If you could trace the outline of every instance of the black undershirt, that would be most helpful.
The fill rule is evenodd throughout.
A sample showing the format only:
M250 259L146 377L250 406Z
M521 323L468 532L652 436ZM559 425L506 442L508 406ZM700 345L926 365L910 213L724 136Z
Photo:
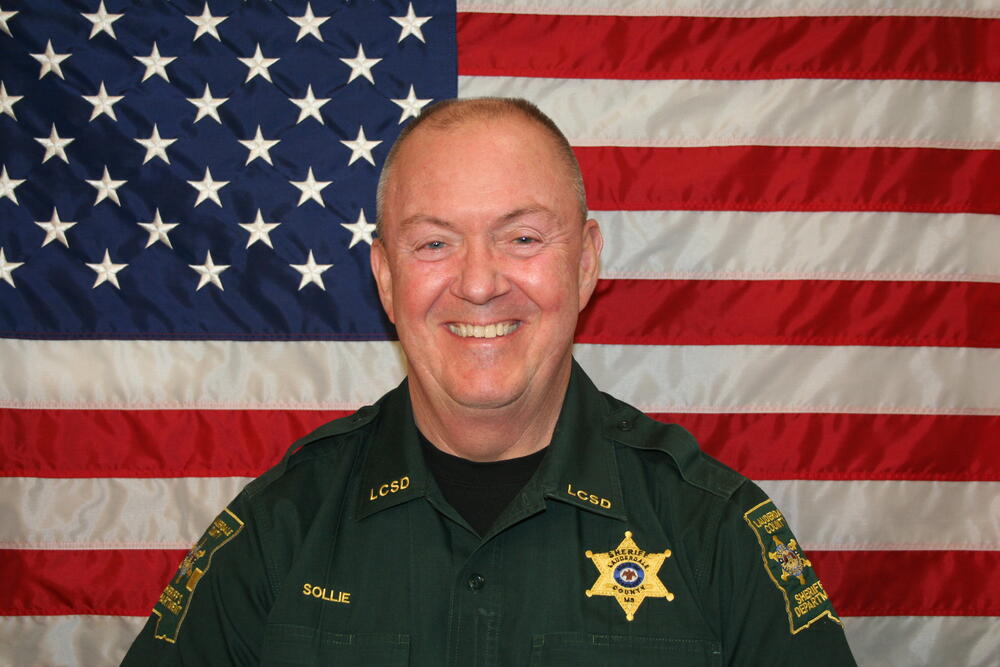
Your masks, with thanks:
M532 476L545 455L546 448L524 457L491 462L474 462L442 452L421 435L422 450L426 464L438 483L444 497L480 536L484 535L502 512Z

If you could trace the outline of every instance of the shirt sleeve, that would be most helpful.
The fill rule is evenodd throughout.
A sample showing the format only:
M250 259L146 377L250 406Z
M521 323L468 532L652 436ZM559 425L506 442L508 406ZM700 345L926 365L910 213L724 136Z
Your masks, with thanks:
M739 665L812 665L847 666L856 665L844 633L842 623L808 556L799 544L780 510L756 485L746 481L734 495L730 510L720 526L720 548L715 575L719 583L723 641L726 664Z
M249 508L241 495L218 516L184 558L157 601L147 622L127 653L121 665L141 667L194 664L228 665L257 663L271 596L256 527L249 520Z

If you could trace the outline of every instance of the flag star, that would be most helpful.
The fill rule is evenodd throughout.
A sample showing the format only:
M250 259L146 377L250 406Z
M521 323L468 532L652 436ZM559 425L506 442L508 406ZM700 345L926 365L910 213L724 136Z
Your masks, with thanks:
M179 223L164 223L161 218L160 211L156 208L153 221L148 223L138 222L138 225L148 232L149 237L145 246L147 248L158 242L163 242L167 247L172 249L172 245L168 235Z
M68 241L65 234L67 230L76 225L76 222L66 221L65 222L60 220L56 209L54 207L51 221L45 222L37 221L34 223L46 231L46 236L42 243L42 248L54 240L60 241L64 246L69 247Z
M350 165L360 158L363 158L374 166L375 162L371 150L383 142L379 140L370 141L365 137L363 126L361 126L356 139L351 141L345 140L339 142L351 149L352 153L349 159L348 165Z
M49 39L44 53L30 55L40 63L40 70L39 79L43 78L47 73L53 72L60 78L66 79L61 70L61 62L70 57L71 53L59 54L54 52L51 39Z
M334 265L330 264L316 264L313 253L310 249L307 261L304 265L288 265L297 271L301 274L301 279L298 290L302 290L308 284L313 283L317 285L325 291L325 286L321 275Z
M105 282L112 284L116 288L120 289L117 273L128 266L127 264L120 264L112 263L108 250L106 249L102 262L98 263L87 263L88 267L94 270L97 274L92 288L95 288Z
M109 169L105 166L101 180L86 180L86 182L96 188L98 192L94 204L95 206L106 198L110 199L117 205L122 206L117 193L117 189L127 181L123 180L114 180L110 178Z
M2 30L9 36L13 36L8 25L7 21L12 18L20 12L16 11L5 11L0 8L0 30Z
M178 139L173 139L163 138L159 135L157 125L154 124L151 135L146 139L136 137L135 141L141 145L147 150L143 161L144 164L155 157L159 157L168 165L170 162L165 150Z
M34 138L46 149L42 161L43 164L52 157L57 156L68 164L68 158L65 152L65 147L75 140L72 138L60 138L53 122L51 127L50 136L47 138Z
M265 58L262 53L260 44L258 43L253 57L245 58L239 58L237 59L249 68L244 84L247 83L256 76L260 76L268 81L273 83L268 68L279 60L278 58Z
M117 39L112 24L123 16L121 13L117 14L108 13L105 8L103 0L101 0L97 13L81 13L85 18L94 24L93 25L89 39L93 39L98 33L103 31L110 35L113 39Z
M203 12L200 16L194 15L185 16L198 27L192 40L195 41L203 35L208 34L221 41L217 28L220 24L228 18L228 16L213 16L210 12L207 1L205 2Z
M310 199L315 201L323 207L324 203L320 193L323 189L329 185L332 181L315 181L311 166L308 170L307 178L303 181L297 182L292 181L291 184L299 189L301 193L297 206L300 206Z
M0 80L0 113L9 115L13 119L16 121L16 116L13 110L13 105L24 98L20 96L9 95L6 90L4 83Z
M311 34L322 43L323 39L320 33L319 27L331 18L330 16L318 17L313 15L310 4L308 1L304 15L296 17L290 16L288 18L299 26L298 34L295 41L297 42L307 35Z
M307 117L313 117L322 124L324 123L319 111L321 107L327 103L332 98L315 98L310 84L307 88L306 96L302 98L288 98L291 102L300 108L300 114L295 124L302 122Z
M248 164L255 159L260 158L273 165L269 152L272 147L277 144L281 140L267 140L262 135L260 126L258 124L255 137L250 140L239 140L240 143L250 151L245 164Z
M10 262L6 260L4 249L0 246L0 279L6 282L11 286L17 288L12 277L12 272L23 265L23 262Z
M206 116L210 116L220 123L222 122L218 113L218 107L229 100L229 98L213 98L208 84L206 83L204 92L202 98L185 98L198 109L194 123Z
M354 247L358 243L363 241L371 245L373 242L372 234L377 225L367 222L364 210L361 208L358 219L355 223L341 223L341 226L348 230L353 234L349 245L349 249Z
M144 65L146 69L143 78L140 80L143 82L155 75L160 75L166 82L170 81L167 73L165 67L177 58L175 57L165 57L160 55L157 44L154 40L151 52L149 56L134 56L134 58Z
M196 288L196 292L209 283L216 285L220 290L224 290L220 277L219 277L222 272L228 269L232 265L215 265L210 251L208 251L205 262L201 265L189 265L189 267L195 270L200 276L199 282Z
M191 180L187 181L190 185L196 189L199 193L194 206L198 205L206 199L211 199L221 208L222 204L217 192L223 187L229 183L229 181L214 181L211 176L210 169L206 167L205 175L202 181L195 181Z
M392 20L401 26L401 32L397 42L402 42L407 36L412 35L422 42L426 42L422 33L422 27L427 21L431 20L432 16L420 17L416 16L412 2L408 4L408 9L405 16L395 17L390 17Z
M6 197L16 204L19 204L14 191L18 186L25 182L25 179L12 179L8 177L6 166L4 165L0 174L0 199Z
M374 84L374 79L371 70L371 68L382 60L381 58L371 59L367 58L363 49L363 45L359 45L358 54L353 58L340 58L340 60L351 68L351 73L347 82L350 83L359 76L362 76Z
M250 223L239 223L239 225L250 234L246 245L246 249L258 241L261 241L273 249L273 246L269 236L270 232L277 228L282 223L268 223L263 220L261 211L258 209L254 222Z
M411 84L407 97L403 99L391 99L391 101L400 107L402 111L399 121L400 124L410 117L415 118L420 115L422 108L432 101L432 98L424 99L417 98L415 93L414 86Z
M113 106L123 98L123 96L108 96L104 82L102 81L97 95L89 96L83 95L82 97L94 107L91 116L89 120L92 121L102 114L106 114L114 120L117 121Z

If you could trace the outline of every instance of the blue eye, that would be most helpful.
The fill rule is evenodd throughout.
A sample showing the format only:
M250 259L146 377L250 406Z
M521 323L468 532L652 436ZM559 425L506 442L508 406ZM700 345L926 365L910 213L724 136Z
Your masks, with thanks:
M432 241L425 244L424 247L430 249L436 250L445 247L445 243L442 241Z
M531 244L537 242L538 240L532 237L523 235L515 238L515 243L523 245Z

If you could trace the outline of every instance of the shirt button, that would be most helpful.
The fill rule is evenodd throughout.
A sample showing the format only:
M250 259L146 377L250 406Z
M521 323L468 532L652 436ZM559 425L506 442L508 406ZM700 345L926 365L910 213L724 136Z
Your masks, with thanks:
M473 574L468 578L467 584L470 590L475 591L482 589L485 584L485 579L482 575L478 574Z
M617 427L620 431L630 431L633 426L631 421L627 420L622 420L618 422Z

